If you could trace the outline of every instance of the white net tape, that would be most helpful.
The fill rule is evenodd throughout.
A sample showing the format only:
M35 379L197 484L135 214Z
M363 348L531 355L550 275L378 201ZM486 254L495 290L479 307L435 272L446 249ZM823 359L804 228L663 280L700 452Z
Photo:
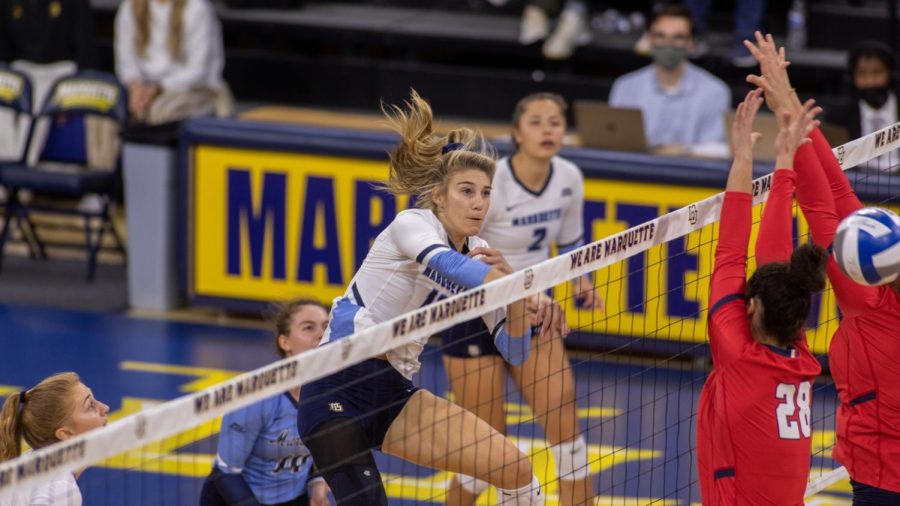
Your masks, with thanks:
M289 389L328 375L399 346L430 336L453 325L467 321L517 300L610 265L714 223L718 220L724 194L720 193L617 234L601 239L562 256L555 257L530 268L382 323L329 345L273 363L201 391L153 407L62 443L28 453L0 465L0 500L9 496L14 489L59 473L75 471L139 446L162 439ZM900 147L900 122L889 127L836 148L833 152L845 170ZM810 484L807 494L812 494L845 477L847 472L840 468ZM754 205L767 200L772 178L770 174L754 181Z

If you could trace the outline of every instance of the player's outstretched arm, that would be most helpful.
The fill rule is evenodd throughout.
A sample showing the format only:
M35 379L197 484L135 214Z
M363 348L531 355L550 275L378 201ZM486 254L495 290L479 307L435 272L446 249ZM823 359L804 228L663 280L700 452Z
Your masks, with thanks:
M794 170L794 154L800 147L810 143L808 136L811 131L818 123L815 118L822 110L816 106L814 101L810 100L798 111L791 113L784 109L779 113L779 132L775 140L776 156L776 168L770 193L762 215L759 234L756 244L756 254L758 266L768 263L788 261L793 251L792 236L792 207L794 188L797 175Z
M708 318L710 346L714 363L718 367L723 366L738 356L751 338L744 303L744 291L746 279L746 260L751 227L753 146L761 136L752 130L753 119L762 103L761 92L756 90L749 93L738 107L732 127L732 151L734 158L729 174L720 216L719 233L715 255L715 263L711 280Z
M748 75L746 80L764 91L767 105L776 114L786 111L795 112L803 106L790 83L787 69L790 64L787 60L784 48L777 48L770 33L764 37L759 31L755 33L756 42L744 41L745 45L760 64L761 75ZM810 135L815 153L829 180L836 211L840 219L862 207L823 134L816 127ZM803 184L804 175L798 167L799 184Z
M849 182L845 173L835 157L830 145L821 132L817 128L811 135L813 148L829 182L830 188L834 201L835 210L839 219L843 218L856 211L863 208L863 206Z

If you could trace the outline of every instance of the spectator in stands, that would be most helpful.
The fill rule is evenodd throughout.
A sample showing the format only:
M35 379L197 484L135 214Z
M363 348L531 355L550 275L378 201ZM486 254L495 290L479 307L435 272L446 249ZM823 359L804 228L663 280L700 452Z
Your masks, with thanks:
M734 21L733 44L729 57L734 65L738 67L751 67L756 65L756 61L743 44L743 40L753 40L753 34L760 29L762 18L765 8L765 0L736 0L734 10ZM691 11L695 28L696 41L691 56L698 57L705 55L709 48L706 38L709 31L709 15L713 0L683 0L684 5Z
M126 0L120 5L115 22L115 49L116 71L119 78L128 88L130 113L137 122L156 124L178 121L190 117L230 114L232 103L230 94L222 76L224 65L224 51L220 25L213 8L208 0Z
M565 5L561 5L563 0L529 0L524 8L519 39L521 44L529 45L545 39L542 50L545 58L560 60L569 58L576 47L588 44L592 38L588 17L589 12L586 0L566 0ZM556 26L552 34L550 34L551 17L559 14Z
M852 94L852 102L841 108L837 108L831 117L831 121L846 128L850 138L858 138L896 123L900 120L900 105L897 98L897 80L895 74L895 58L891 49L886 45L874 40L865 40L853 47L848 54L848 71L850 75ZM895 161L900 152L894 151L864 163L860 168L889 171L900 171L900 166Z
M653 12L648 25L648 34L652 48L653 64L620 77L614 82L609 98L609 104L616 107L642 109L647 142L658 154L670 155L727 156L727 146L725 142L724 115L731 102L730 92L725 83L708 72L688 62L687 55L693 44L693 30L690 12L682 6L670 5Z
M851 138L857 138L896 123L900 117L900 105L897 100L895 72L895 57L890 48L882 43L872 40L861 42L851 49L848 55L848 66L853 94L853 101L847 107L835 111L832 116L833 122L846 127Z
M65 372L48 377L32 388L8 396L0 412L0 463L21 456L23 442L33 449L42 448L106 425L109 407L96 399L90 389L82 383L78 375L72 372ZM18 491L7 504L18 505L81 505L82 499L76 480L81 471L74 473L60 473L30 489Z
M27 75L32 82L34 109L39 108L52 84L59 78L73 73L78 69L92 68L95 64L96 56L94 25L89 0L0 0L0 61L8 64Z

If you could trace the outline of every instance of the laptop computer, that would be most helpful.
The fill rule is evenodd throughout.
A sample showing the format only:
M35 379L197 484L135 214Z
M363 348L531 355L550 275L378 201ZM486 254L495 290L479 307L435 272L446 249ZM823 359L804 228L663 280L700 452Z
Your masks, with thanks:
M761 112L759 112L754 120L752 131L757 132L762 134L762 138L755 144L753 154L754 160L774 161L776 157L774 144L778 131L778 126L776 117L770 113ZM730 110L725 113L724 124L729 150L731 146L731 127L735 117L736 111Z
M777 119L772 113L759 112L754 120L753 131L761 133L763 136L754 147L754 159L759 160L774 161L776 157L774 144L778 131ZM848 141L847 129L838 126L824 123L820 126L820 130L833 148ZM731 145L731 126L735 116L735 111L728 111L725 115L725 128L729 147Z
M611 150L635 152L648 152L649 148L647 144L642 113L641 109L621 108L613 107L602 101L577 100L574 102L575 122L584 147Z

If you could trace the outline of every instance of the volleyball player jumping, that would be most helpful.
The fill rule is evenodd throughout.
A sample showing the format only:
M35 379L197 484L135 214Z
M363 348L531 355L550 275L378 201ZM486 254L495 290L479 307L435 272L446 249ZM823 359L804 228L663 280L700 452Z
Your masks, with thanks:
M752 132L752 122L762 102L761 91L750 92L738 109L732 128L733 159L721 212L720 231L710 289L709 335L713 368L702 390L698 415L697 438L698 468L703 505L802 505L810 466L811 433L810 414L812 384L821 367L807 347L803 326L810 308L811 294L824 288L826 252L822 248L806 244L791 253L791 204L795 174L792 169L794 154L815 125L814 116L818 110L811 101L793 115L780 117L779 133L775 141L777 160L769 202L765 207L756 244L757 270L746 280L746 259L751 226L752 186L752 147L760 135Z
M512 273L502 255L477 237L488 211L495 161L480 135L466 129L454 130L445 137L432 134L432 111L426 102L413 92L407 112L395 107L388 115L402 139L391 155L388 188L396 194L416 194L419 208L401 212L377 238L345 294L332 306L331 321L323 342L336 340L437 300ZM371 450L378 449L417 464L473 476L497 486L501 505L543 504L543 496L527 457L489 424L459 406L414 386L410 379L420 366L418 358L425 343L422 339L303 386L298 421L300 436L312 453L315 462L340 504L386 505L386 496ZM510 363L522 363L529 353L531 332L524 300L482 316L500 351ZM550 303L540 310L544 323L557 332L567 332L560 307ZM469 252L477 251L482 261L467 258Z
M840 403L837 413L836 442L833 455L850 473L855 504L900 504L900 337L900 278L891 284L872 287L857 284L841 272L834 260L829 259L827 272L843 317L829 347L829 363ZM840 220L863 207L822 133L815 129L811 134L812 144L799 149L796 155L797 199L809 224L814 243L830 248ZM744 42L760 63L761 76L747 76L749 81L764 90L768 105L777 114L800 109L800 102L789 81L784 50L777 50L771 35L764 37L757 31L755 44Z

